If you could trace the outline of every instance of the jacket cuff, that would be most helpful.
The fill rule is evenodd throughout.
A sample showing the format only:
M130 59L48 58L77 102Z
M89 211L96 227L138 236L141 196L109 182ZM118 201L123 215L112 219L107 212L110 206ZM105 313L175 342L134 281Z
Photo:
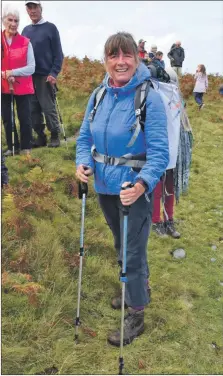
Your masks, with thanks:
M145 192L148 191L148 187L149 188L147 184L143 179L140 179L135 182L138 183L142 185L145 189Z

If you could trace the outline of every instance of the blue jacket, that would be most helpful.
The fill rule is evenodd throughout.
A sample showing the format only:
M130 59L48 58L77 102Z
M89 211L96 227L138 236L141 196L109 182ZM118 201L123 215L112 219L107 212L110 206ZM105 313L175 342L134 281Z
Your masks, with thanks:
M77 168L81 164L94 168L95 189L97 193L115 195L119 195L122 183L127 182L135 183L140 179L144 180L148 186L148 192L153 191L160 178L165 171L169 161L169 156L167 126L167 119L163 102L159 94L151 88L147 97L146 104L146 118L144 132L141 131L132 147L126 147L132 136L132 132L131 128L136 120L134 104L135 91L136 87L150 77L150 73L147 67L141 62L131 80L124 87L113 88L108 85L109 77L106 73L103 83L107 90L106 94L103 100L99 105L92 124L93 129L91 134L88 116L94 105L95 91L90 97L83 122L80 130L80 134L77 140L76 153L76 164ZM120 157L128 153L137 154L142 153L146 153L147 161L139 173L132 171L131 167L125 166L113 166L95 162L90 153L92 144L95 144L96 150L100 153L115 157Z

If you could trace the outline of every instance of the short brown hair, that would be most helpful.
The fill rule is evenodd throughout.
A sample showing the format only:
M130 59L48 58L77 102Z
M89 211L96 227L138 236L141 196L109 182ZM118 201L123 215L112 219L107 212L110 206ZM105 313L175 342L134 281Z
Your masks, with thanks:
M111 35L107 40L104 47L104 56L105 60L110 56L118 53L120 48L124 53L130 53L134 55L136 61L138 61L138 50L137 45L133 37L130 33L124 32L118 32L118 33Z

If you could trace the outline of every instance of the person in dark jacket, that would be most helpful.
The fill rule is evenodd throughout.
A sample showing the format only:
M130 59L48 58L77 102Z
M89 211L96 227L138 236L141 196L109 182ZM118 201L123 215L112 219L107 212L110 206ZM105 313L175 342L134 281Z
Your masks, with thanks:
M178 41L174 44L173 44L170 51L167 55L170 60L171 67L174 69L178 76L182 76L182 67L185 56L184 50L181 46L181 42L179 41Z
M61 71L63 60L63 55L60 38L58 30L54 24L46 21L42 17L42 7L40 1L26 1L25 3L28 15L32 21L31 25L27 26L23 29L22 34L30 39L33 47L36 63L36 67L33 79L35 90L35 94L31 103L32 107L32 125L34 130L37 134L37 140L33 142L33 147L46 146L47 142L46 134L44 132L45 126L43 116L44 113L47 127L51 133L51 142L47 145L50 147L56 147L60 145L60 141L59 137L60 133L60 126L56 108L55 95L55 86L59 72Z
M104 51L105 68L107 72L102 85L106 90L104 97L100 103L94 117L88 118L93 112L96 91L93 92L89 100L83 122L81 126L76 148L76 177L84 183L88 183L89 176L94 174L95 187L98 197L100 206L112 232L117 253L119 267L122 263L121 231L120 227L123 217L122 205L131 206L128 217L127 256L127 277L125 302L128 307L128 314L125 319L124 326L124 345L131 343L133 339L144 331L144 307L149 303L148 286L147 244L150 230L152 210L153 190L169 163L169 153L167 127L167 118L164 105L160 95L151 87L146 99L146 117L144 127L144 131L140 130L133 143L129 144L133 137L132 130L136 121L134 100L137 87L151 77L149 69L139 60L137 45L130 33L120 32L109 37L105 44ZM121 156L130 154L134 156L141 153L145 156L146 161L140 172L134 171L130 165L121 164L117 165ZM120 331L119 330L109 335L108 340L112 345L120 346ZM119 296L112 300L112 308L121 308L121 300ZM130 183L135 185L125 190L120 189Z

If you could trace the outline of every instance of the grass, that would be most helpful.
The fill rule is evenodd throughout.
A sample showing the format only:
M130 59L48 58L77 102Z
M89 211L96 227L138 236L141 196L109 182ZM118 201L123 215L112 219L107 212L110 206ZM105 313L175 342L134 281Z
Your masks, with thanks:
M55 150L41 149L32 150L32 157L18 156L6 160L9 169L10 185L2 194L2 374L53 374L118 374L119 349L111 347L106 340L108 332L120 326L120 313L110 309L110 300L120 288L112 237L99 208L91 181L86 210L85 237L85 253L83 269L81 308L81 325L79 331L79 345L74 342L74 322L76 315L81 203L77 196L77 184L75 178L75 141L68 143L68 150L63 146ZM181 199L174 212L182 237L178 240L157 238L153 232L150 237L148 253L151 276L152 302L146 309L145 320L145 333L124 349L125 372L132 374L222 374L222 284L223 280L222 273L223 230L222 219L223 212L222 181L223 177L222 162L223 117L222 108L223 101L211 90L206 97L206 108L198 113L193 98L189 97L187 107L195 138L189 193ZM81 115L87 101L87 94L78 96L63 88L58 96L64 121L69 134L79 127ZM182 247L186 252L186 259L176 261L169 252ZM213 347L212 342L217 343L217 348Z

